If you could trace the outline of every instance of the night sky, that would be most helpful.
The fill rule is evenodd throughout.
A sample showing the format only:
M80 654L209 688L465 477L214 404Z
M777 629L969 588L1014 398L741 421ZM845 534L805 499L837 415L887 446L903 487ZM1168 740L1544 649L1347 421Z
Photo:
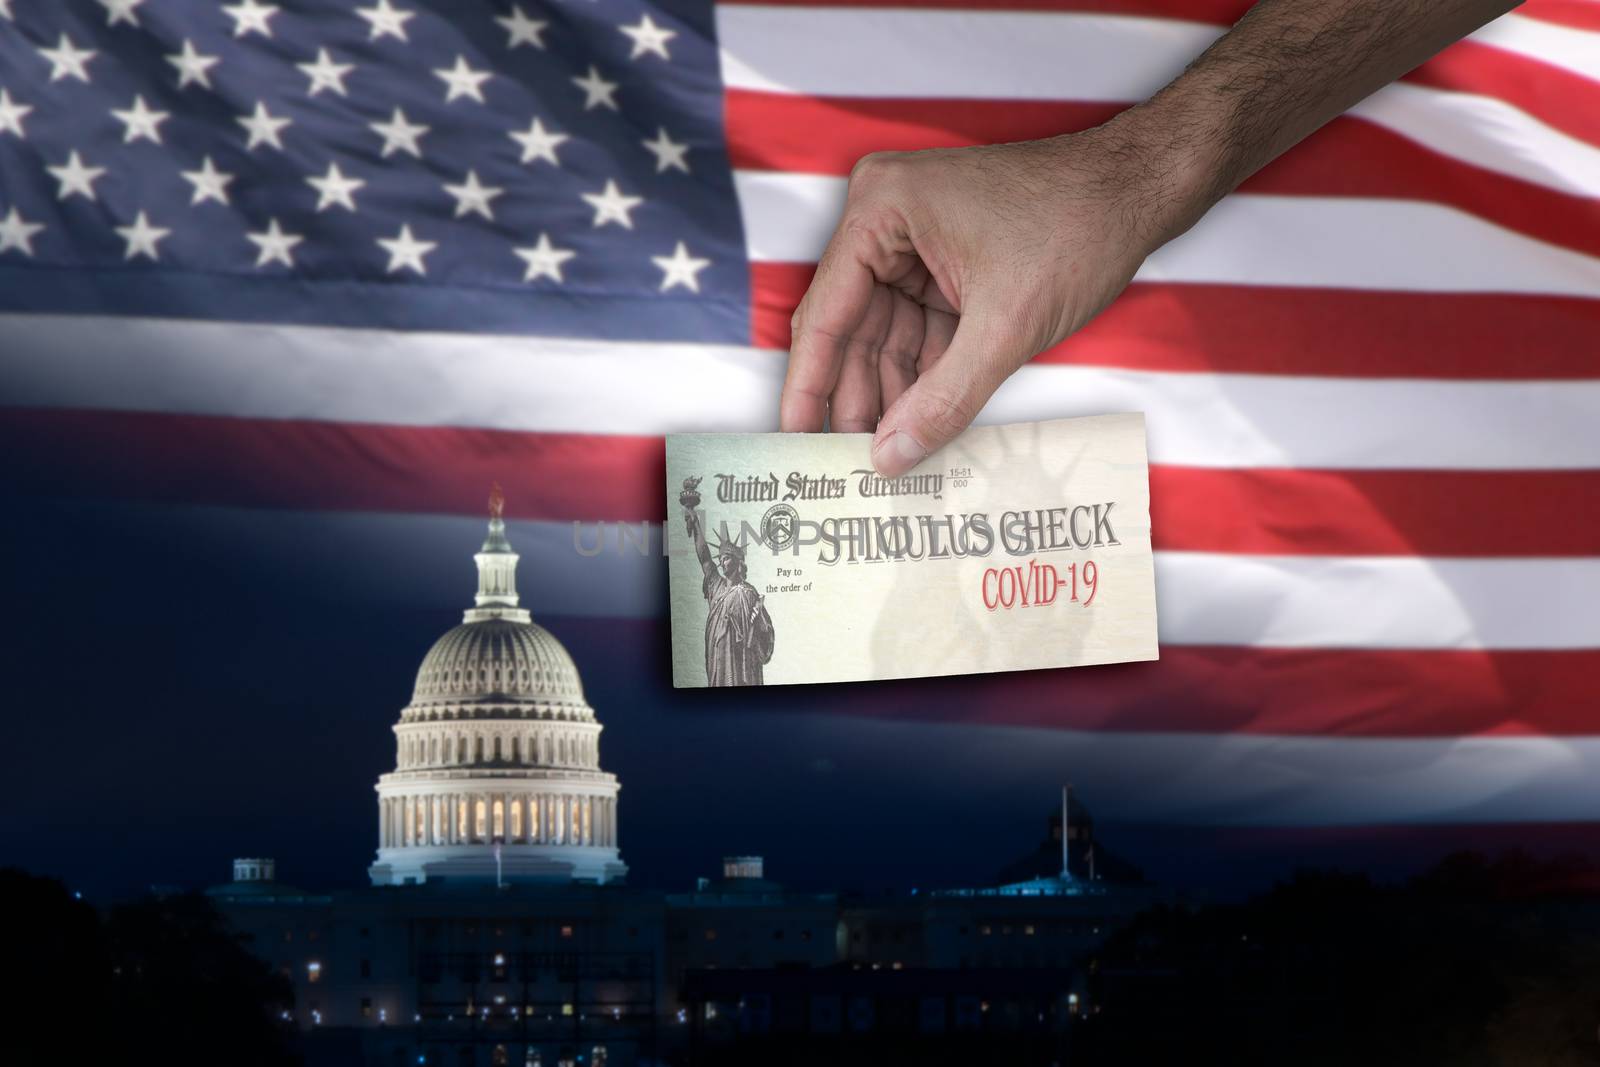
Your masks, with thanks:
M10 617L3 661L7 707L0 862L62 877L94 898L116 898L153 885L199 887L227 879L231 856L273 855L282 880L314 890L362 885L376 842L375 777L394 766L392 732L424 653L470 603L483 520L471 517L333 516L3 493L1 591ZM621 778L620 841L632 884L672 889L717 872L722 854L763 853L770 877L798 888L857 890L991 884L998 869L1034 849L1068 779L1097 817L1102 842L1159 881L1216 897L1239 895L1309 862L1405 874L1454 847L1498 848L1521 842L1587 849L1587 828L1463 827L1416 830L1209 828L1150 822L1138 813L1180 752L1100 767L1054 731L881 720L828 712L835 688L676 694L670 686L663 625L543 614L539 591L551 582L583 579L527 549L534 532L512 521L525 606L573 652L604 730L601 762Z

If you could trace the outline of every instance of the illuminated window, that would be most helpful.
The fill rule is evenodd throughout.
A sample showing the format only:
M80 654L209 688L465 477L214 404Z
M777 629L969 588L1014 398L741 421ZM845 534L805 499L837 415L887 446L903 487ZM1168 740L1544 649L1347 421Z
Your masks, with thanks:
M1035 933L1035 928L1033 924L1028 924L1024 926L1024 934L1027 936L1033 936Z
M322 972L322 964L318 961L313 960L307 963L307 972L308 982L315 983L320 980Z
M571 817L571 842L578 845L582 840L581 831L581 813L582 807L581 803L574 803L572 806Z
M457 827L456 832L459 839L466 839L468 832L468 817L466 804L458 801L456 805L457 813Z
M530 798L529 805L529 831L528 836L530 841L537 840L540 835L539 831L540 821L540 806L537 798Z
M414 843L423 844L425 829L425 801L419 800L413 802L414 823L413 836Z
M488 809L486 801L482 799L477 799L475 807L475 836L481 839L488 837Z
M505 817L504 802L498 798L493 801L493 835L498 838L503 838L505 833Z
M568 1017L572 1016L574 1013L574 1005L570 1002L565 1002L562 1006L562 1015Z
M571 938L573 935L573 927L570 925L563 925L560 929L560 936L563 938Z
M980 927L980 932L982 936L990 936L992 933L992 926L985 924Z
M522 811L523 805L520 798L512 804L510 816L510 833L512 838L519 840L522 836Z

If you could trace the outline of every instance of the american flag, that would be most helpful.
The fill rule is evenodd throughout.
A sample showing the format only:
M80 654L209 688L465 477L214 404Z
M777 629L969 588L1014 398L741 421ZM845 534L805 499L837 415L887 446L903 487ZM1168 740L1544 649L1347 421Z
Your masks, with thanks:
M930 0L914 6L618 0L322 0L0 0L0 432L14 477L48 493L68 484L139 500L261 509L261 515L477 515L487 484L501 482L534 574L551 574L535 612L610 618L663 629L659 559L615 558L573 582L572 521L662 521L663 433L774 429L790 317L840 209L850 165L865 152L1032 138L1093 126L1163 85L1246 9L1244 0L1014 0L1003 7ZM1588 0L1531 0L1354 108L1267 168L1144 266L1128 292L1086 329L1015 375L980 416L984 423L1134 409L1147 412L1162 648L1160 663L810 692L804 702L863 714L1078 730L1095 757L1170 768L1161 803L1203 817L1207 798L1245 784L1284 821L1592 820L1600 802L1600 7Z

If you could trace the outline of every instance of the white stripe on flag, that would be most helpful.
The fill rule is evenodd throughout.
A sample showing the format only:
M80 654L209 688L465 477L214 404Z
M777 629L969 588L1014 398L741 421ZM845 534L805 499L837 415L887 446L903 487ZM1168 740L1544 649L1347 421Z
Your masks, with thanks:
M819 96L857 96L887 98L968 98L1134 102L1150 96L1223 33L1223 27L1166 19L1071 13L717 4L715 8L723 81L729 88Z
M1438 649L1571 649L1600 647L1600 559L1571 559L1262 556L1167 551L1156 553L1159 634L1163 644L1297 648ZM1496 544L1493 517L1485 517L1485 551L1514 550L1515 545Z
M558 339L83 316L0 314L0 327L13 368L0 401L8 405L573 433L639 435L707 431L774 430L785 353L732 346L597 342ZM1589 469L1600 465L1600 381L1434 381L1135 371L1082 366L1034 364L1016 373L981 412L979 422L997 423L1119 411L1145 411L1152 462L1185 466L1356 469Z
M1506 230L1456 209L1423 202L1356 198L1235 194L1226 198L1191 230L1151 255L1135 278L1148 281L1399 291L1529 293L1600 297L1600 260ZM757 262L809 263L818 260L842 212L848 180L842 177L737 170L735 177L749 254Z

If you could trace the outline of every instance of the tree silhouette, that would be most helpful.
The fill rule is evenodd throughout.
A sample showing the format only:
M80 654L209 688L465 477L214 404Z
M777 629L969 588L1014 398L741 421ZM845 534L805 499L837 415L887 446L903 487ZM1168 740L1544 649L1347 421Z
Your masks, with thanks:
M0 910L7 970L13 978L13 1020L0 1034L0 1062L12 1067L46 1064L105 1062L154 1062L175 1067L224 1063L249 1067L273 1067L298 1063L293 1031L276 1021L279 1013L292 1005L292 988L246 950L209 902L197 894L147 898L114 907L103 918L93 907L75 898L61 882L6 868L0 871Z

